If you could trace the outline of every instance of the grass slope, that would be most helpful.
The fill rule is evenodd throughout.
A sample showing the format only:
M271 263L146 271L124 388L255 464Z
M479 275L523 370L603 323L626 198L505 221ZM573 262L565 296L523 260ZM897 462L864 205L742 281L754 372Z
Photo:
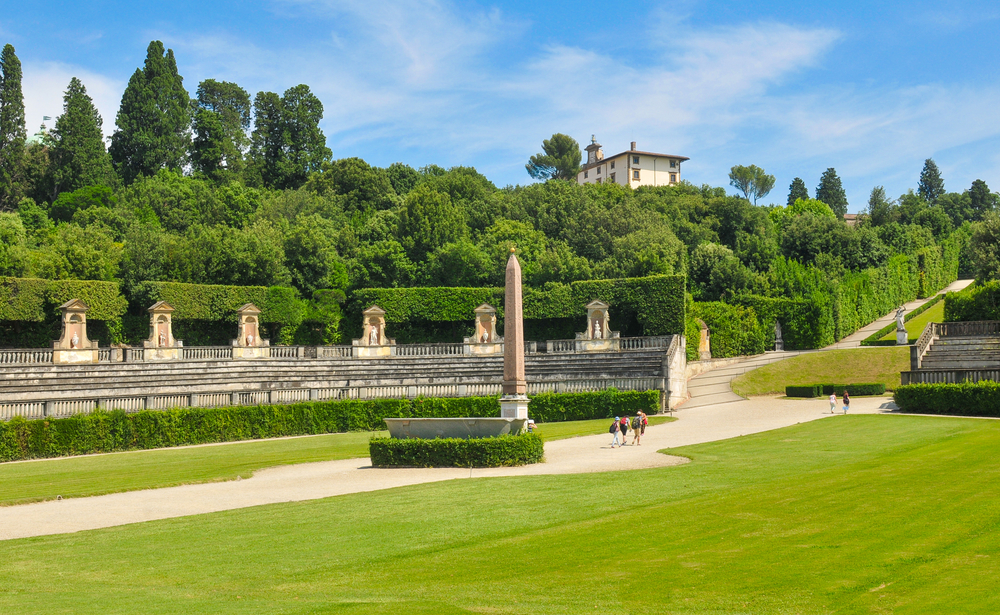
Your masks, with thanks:
M533 613L825 614L830 613L994 613L1000 611L996 579L1000 571L1000 500L995 496L1000 469L1000 422L952 418L847 415L733 440L676 449L694 462L671 468L589 475L460 480L305 502L267 506L74 534L0 543L0 612L35 613Z
M755 395L779 394L784 392L786 386L817 384L884 383L887 390L893 390L900 385L900 372L909 369L909 349L905 347L873 347L869 348L834 350L800 355L755 369L734 379L731 385L734 392L745 397Z
M67 498L205 482L212 482L251 477L256 470L280 465L368 457L368 441L372 435L387 435L387 432L353 432L348 433L253 441L194 447L162 449L0 464L0 506L54 499L58 495ZM539 435L547 441L606 432L611 419L539 424ZM677 419L663 416L650 417L650 423L654 425Z
M905 323L910 343L915 342L919 337L929 322L944 322L944 303L943 299L924 312L913 318ZM882 337L881 340L896 340L896 335L894 330L892 332Z

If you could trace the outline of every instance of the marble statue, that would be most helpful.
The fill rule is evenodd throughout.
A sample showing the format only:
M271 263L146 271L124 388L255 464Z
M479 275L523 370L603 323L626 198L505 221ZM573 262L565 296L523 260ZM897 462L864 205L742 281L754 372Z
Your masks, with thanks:
M254 336L252 333L248 333L246 337L246 346L251 348L254 344Z
M594 339L602 339L602 334L600 322L599 320L594 320Z
M161 330L159 334L159 346L162 347L166 346L166 334L165 332Z
M489 332L488 330L484 330L480 340L481 343L485 343L489 342Z
M780 325L780 322L776 320L775 325L775 351L783 351L783 342L782 329Z
M71 349L75 349L79 348L79 346L80 340L78 335L75 331L71 340L70 345Z
M896 327L897 331L906 330L904 318L905 306L900 306L896 313Z
M378 331L376 326L372 325L370 330L369 339L369 345L379 345L379 340Z

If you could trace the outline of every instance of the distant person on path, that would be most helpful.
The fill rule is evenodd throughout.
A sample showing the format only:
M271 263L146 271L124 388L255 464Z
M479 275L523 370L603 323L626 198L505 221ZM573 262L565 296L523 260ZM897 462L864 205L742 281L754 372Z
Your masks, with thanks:
M527 423L527 429L528 433L533 433L536 428L536 425L533 419L529 419Z
M849 395L846 389L843 394L843 414L847 414L850 404L850 400Z
M835 393L831 393L830 398L829 396L830 410L831 414L834 414L836 409L837 403L837 397Z
M638 415L633 418L631 426L633 433L633 445L641 445L640 440L641 437L644 433L644 427L645 415L641 410Z
M621 434L622 446L626 445L626 438L629 428L629 418L626 416L622 416L620 422L620 430Z
M615 417L614 420L609 429L609 433L613 434L614 437L611 446L613 448L620 445L619 436L620 428L619 417Z

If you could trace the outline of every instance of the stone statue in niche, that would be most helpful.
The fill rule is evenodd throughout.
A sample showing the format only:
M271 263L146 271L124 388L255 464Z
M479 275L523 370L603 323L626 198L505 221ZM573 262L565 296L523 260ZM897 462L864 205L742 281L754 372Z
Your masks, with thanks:
M594 320L594 330L593 335L594 339L603 339L600 321L598 320Z
M484 329L483 333L480 339L481 344L482 343L488 343L489 341L489 331Z
M372 325L370 329L369 340L369 345L374 346L379 345L379 336L377 326Z
M165 347L166 345L166 332L161 329L159 333L159 337L158 338L160 347Z
M77 332L74 332L70 345L71 349L78 349L79 347L79 343L80 341Z
M246 337L246 346L248 347L252 347L254 343L254 336L252 333L248 333Z

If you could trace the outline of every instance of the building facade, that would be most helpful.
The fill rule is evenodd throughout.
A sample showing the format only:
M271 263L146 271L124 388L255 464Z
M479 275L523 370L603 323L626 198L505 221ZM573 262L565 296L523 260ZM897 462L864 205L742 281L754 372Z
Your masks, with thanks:
M601 146L592 136L592 143L586 148L587 161L580 169L577 178L579 184L612 182L634 188L641 186L663 186L676 184L681 181L681 163L690 159L688 157L642 151L637 149L636 142L632 142L630 149L610 157L605 157Z

